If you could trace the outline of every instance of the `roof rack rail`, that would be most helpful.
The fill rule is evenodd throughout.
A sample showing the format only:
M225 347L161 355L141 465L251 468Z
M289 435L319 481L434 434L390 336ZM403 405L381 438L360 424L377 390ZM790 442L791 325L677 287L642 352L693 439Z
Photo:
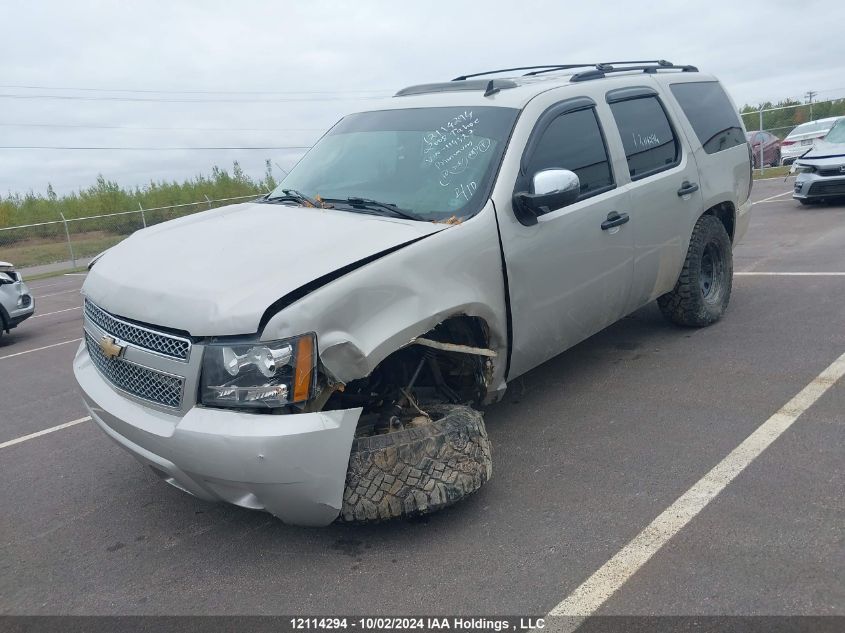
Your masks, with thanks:
M474 79L487 75L518 71L529 71L522 75L528 77L557 71L579 69L590 69L573 74L570 78L571 83L601 78L611 73L639 70L650 74L662 70L680 70L684 72L698 72L697 67L690 65L676 65L664 59L651 60L620 61L584 64L557 64L514 67L469 74L459 76L448 82L442 82L409 86L398 91L394 97L441 92L449 92L469 90L483 90L485 98L506 89L516 88L520 83L509 78L493 79Z
M616 66L613 64L628 64L632 62L616 62L596 65L595 69L573 74L570 78L570 82L575 82L586 81L605 77L607 73L623 72L637 70L641 70L645 73L649 74L653 74L660 70L679 70L683 72L698 72L698 68L691 65L676 65L664 60L660 60L654 64L640 64L620 66Z
M487 75L528 70L523 76L534 76L546 73L579 68L593 68L593 70L580 73L576 76L584 74L583 80L604 76L595 73L614 72L620 72L624 70L644 70L649 73L649 69L679 69L693 72L697 70L694 66L676 66L671 62L661 59L656 60L639 60L578 64L556 64L516 67L493 70L463 75L456 77L451 81L464 81L468 79ZM620 65L625 65L624 67L616 68ZM594 73L588 77L587 73Z
M624 61L602 62L594 64L564 65L558 67L535 71L526 73L524 76L533 76L559 70L581 67L593 67L597 69L608 68L620 64L656 64L660 66L672 66L672 63L665 60L636 60L634 61Z
M596 64L551 64L547 65L541 65L516 67L500 69L468 74L456 77L450 81L464 81L468 79L486 75L525 70L530 70L549 69L541 72L546 72L554 70L560 70L574 68L594 66ZM529 75L534 73L525 73Z
M395 93L394 97L444 92L471 91L475 90L484 91L485 97L498 93L502 90L514 88L518 86L514 81L507 79L476 80L464 81L459 83L445 82L414 85L404 88Z

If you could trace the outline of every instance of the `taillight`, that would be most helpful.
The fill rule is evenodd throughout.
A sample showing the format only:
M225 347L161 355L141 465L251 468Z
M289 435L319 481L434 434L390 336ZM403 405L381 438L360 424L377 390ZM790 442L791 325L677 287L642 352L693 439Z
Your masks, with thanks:
M782 146L786 146L794 144L797 141L785 140L781 142Z

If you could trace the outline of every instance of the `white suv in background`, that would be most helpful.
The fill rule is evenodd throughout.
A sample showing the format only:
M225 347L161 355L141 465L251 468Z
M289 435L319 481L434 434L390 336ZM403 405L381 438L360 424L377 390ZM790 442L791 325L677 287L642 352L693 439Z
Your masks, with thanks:
M27 286L24 282L20 273L16 271L11 263L0 261L0 336L5 332L9 331L34 314L35 307L33 299Z
M735 106L714 77L660 60L583 66L560 65L487 72L438 83L407 87L369 110L344 117L301 159L276 190L259 200L208 211L141 230L105 253L92 266L84 285L84 337L73 366L89 414L105 433L166 482L199 497L267 511L290 523L322 526L337 519L362 522L426 513L448 505L479 489L492 474L490 444L480 409L502 397L509 382L655 299L669 322L689 327L708 326L725 314L732 288L732 248L749 227L751 179L750 149Z

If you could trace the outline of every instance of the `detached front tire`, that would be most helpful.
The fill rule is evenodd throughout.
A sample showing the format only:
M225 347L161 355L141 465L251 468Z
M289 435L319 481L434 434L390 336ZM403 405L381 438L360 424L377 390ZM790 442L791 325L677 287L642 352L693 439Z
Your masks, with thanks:
M491 447L481 413L469 407L454 405L439 405L426 408L432 422L384 434L355 438L353 442L340 517L343 522L365 523L431 513L454 503L479 489L492 475Z
M732 289L733 266L731 241L721 221L713 215L703 215L697 222L693 230L688 251L681 274L672 291L658 298L658 305L665 318L676 324L689 327L705 327L719 320L727 309Z

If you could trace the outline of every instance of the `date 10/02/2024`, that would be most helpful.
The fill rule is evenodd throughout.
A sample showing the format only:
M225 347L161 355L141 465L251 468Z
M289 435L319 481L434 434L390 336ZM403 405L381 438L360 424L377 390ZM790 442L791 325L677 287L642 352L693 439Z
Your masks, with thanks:
M292 630L328 630L355 629L364 631L373 630L385 631L422 630L492 631L497 632L515 630L519 631L538 630L545 628L545 619L536 617L518 617L512 620L502 619L491 619L480 617L433 617L360 617L356 618L344 617L292 617L290 623Z

